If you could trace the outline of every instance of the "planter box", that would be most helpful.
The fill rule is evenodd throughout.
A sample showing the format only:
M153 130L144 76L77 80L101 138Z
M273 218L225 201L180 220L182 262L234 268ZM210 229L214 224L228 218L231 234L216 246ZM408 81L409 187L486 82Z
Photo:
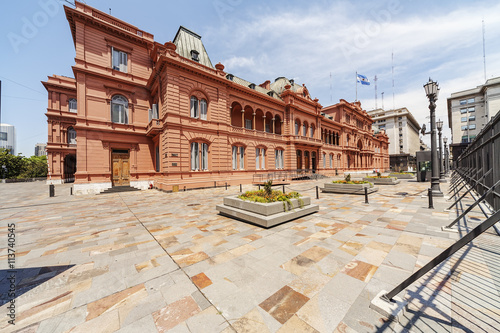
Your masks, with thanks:
M388 176L392 177L396 177L398 179L413 179L416 177L412 174L391 174Z
M395 185L399 183L401 181L396 178L392 177L388 178L363 178L364 181L368 181L374 184L375 185Z
M323 188L321 190L326 193L334 193L353 194L364 195L364 189L367 188L369 193L373 193L379 189L373 187L370 183L358 184L353 184L331 183L325 183Z
M216 209L221 214L255 224L268 228L272 226L298 218L319 211L319 205L311 205L311 197L301 197L303 204L302 209L298 199L291 199L293 207L290 208L285 201L288 211L285 211L283 202L262 203L247 201L240 199L236 196L232 196L230 197L225 197L222 205L217 205Z

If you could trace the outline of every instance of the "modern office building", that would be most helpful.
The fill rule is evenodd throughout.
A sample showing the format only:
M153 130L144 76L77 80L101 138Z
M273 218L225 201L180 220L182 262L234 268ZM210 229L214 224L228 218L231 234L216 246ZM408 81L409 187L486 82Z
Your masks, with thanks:
M36 156L45 156L46 154L46 148L47 144L43 143L38 143L35 145L35 149L34 154Z
M76 8L64 7L76 49L74 78L53 75L43 83L48 92L49 105L47 109L49 182L56 183L74 179L74 193L95 193L113 186L132 186L143 189L153 185L167 191L181 187L194 188L227 183L233 185L252 182L254 175L285 171L304 170L314 173L358 172L376 169L385 170L389 168L388 138L385 134L372 132L372 120L358 102L352 103L342 100L337 104L323 108L317 99L311 97L308 88L284 77L258 84L252 83L225 71L221 63L213 65L199 35L181 26L172 42L160 43L154 41L154 36L132 25L77 1Z
M16 147L16 143L15 128L13 125L5 124L0 124L0 148L8 149L12 155L16 155L17 154Z
M384 130L389 139L389 145L390 165L392 170L397 171L414 171L416 166L416 152L421 150L421 145L419 135L421 127L408 109L403 107L398 109L390 110L376 109L367 112L372 117L375 126L380 130Z
M447 100L448 110L448 119L452 137L450 147L453 160L455 160L468 145L479 133L483 128L500 110L500 77L487 80L484 84L471 89L453 93Z

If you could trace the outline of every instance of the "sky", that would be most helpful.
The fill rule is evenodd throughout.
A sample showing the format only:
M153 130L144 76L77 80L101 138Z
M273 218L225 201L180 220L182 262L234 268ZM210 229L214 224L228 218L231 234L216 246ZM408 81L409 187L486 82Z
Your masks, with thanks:
M451 93L476 87L485 83L483 52L483 19L485 28L486 78L500 77L500 4L497 0L471 1L421 1L399 0L364 1L356 0L344 1L320 0L316 1L280 0L273 1L207 0L164 1L156 0L84 0L86 4L112 15L154 35L157 42L163 43L173 40L180 24L200 35L213 64L221 62L227 72L257 84L283 76L305 84L313 98L317 98L324 107L344 99L351 102L356 99L356 72L369 78L371 85L357 85L357 97L365 110L383 107L387 109L407 107L421 125L425 123L430 129L428 101L422 86L431 78L439 83L440 91L435 116L445 121L443 136L451 137L448 125L446 100ZM3 1L0 5L0 78L2 82L1 101L1 122L14 125L16 129L17 151L26 156L33 156L35 143L47 141L47 93L41 82L54 74L73 77L75 49L63 8L70 0L24 0L20 1ZM375 93L374 76L377 76L377 99ZM429 143L431 139L426 135L423 141Z

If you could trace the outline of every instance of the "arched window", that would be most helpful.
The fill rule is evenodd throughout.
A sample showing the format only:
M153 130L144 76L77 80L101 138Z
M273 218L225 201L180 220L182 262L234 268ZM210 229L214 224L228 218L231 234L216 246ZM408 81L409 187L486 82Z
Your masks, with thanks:
M296 120L295 123L295 134L297 137L300 133L299 134L300 129L300 125L298 120Z
M69 127L67 130L67 136L68 144L73 145L77 144L76 143L76 131L73 127Z
M129 124L128 123L128 103L127 99L123 96L119 95L116 95L112 97L111 104L111 121L115 123Z
M311 125L310 128L310 137L313 138L314 136L314 130L315 130L313 125Z
M263 171L265 168L265 157L266 149L264 148L256 148L256 169L258 170L262 169Z
M68 104L68 108L70 113L71 112L76 113L77 111L77 100L73 98L69 99Z
M204 99L198 100L198 98L194 96L191 96L190 101L190 116L193 118L199 118L203 120L207 120L207 107L208 105L206 100Z
M307 136L307 123L304 123L302 127L303 127L303 136Z

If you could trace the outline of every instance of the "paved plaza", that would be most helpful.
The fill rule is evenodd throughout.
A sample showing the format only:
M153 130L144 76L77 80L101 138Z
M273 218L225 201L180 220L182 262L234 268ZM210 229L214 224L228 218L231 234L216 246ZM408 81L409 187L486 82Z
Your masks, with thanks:
M449 223L473 201L465 197L458 210L443 211L450 203L445 198L434 198L435 209L428 209L427 184L404 180L396 186L379 186L379 191L370 195L368 204L364 204L364 196L321 193L317 200L315 188L330 180L291 183L287 188L312 197L312 202L320 206L319 212L267 229L219 215L215 209L225 196L239 193L239 186L168 193L153 190L90 196L70 196L70 185L57 185L55 197L48 197L48 187L42 183L0 184L0 258L0 332L7 332L260 332L500 332L500 237L491 229L398 295L410 301L400 323L389 321L369 307L371 300L382 290L390 290L484 219L480 209L474 209L465 221L460 221L460 233L442 232L441 227ZM9 324L9 281L7 236L9 223L15 223L15 325ZM444 193L448 188L448 183L440 185ZM252 185L244 185L242 190L251 190Z

